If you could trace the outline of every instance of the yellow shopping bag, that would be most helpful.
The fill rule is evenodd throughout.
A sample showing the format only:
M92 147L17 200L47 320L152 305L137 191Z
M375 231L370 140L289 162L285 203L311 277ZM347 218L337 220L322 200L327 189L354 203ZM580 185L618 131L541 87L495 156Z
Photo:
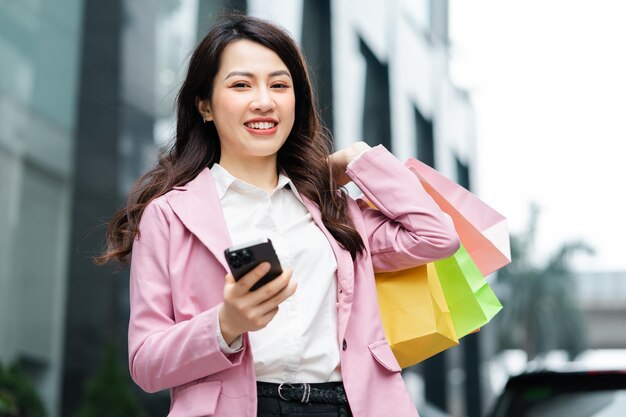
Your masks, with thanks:
M436 269L433 263L401 271L380 273L376 273L376 286L380 311L385 335L398 362L402 368L411 366L459 343L450 312L440 284Z

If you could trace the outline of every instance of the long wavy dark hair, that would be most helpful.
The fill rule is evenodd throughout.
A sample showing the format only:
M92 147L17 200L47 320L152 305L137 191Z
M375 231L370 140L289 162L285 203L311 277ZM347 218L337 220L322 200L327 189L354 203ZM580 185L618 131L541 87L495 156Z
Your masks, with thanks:
M210 101L213 91L213 81L219 69L222 52L229 43L236 40L245 39L258 43L274 51L285 64L291 73L296 100L294 125L289 136L277 155L278 169L286 174L293 182L300 193L320 207L324 224L339 244L351 253L353 259L364 250L364 244L348 214L346 196L344 192L333 179L327 158L333 151L332 139L321 124L304 58L293 40L284 30L269 22L245 15L229 15L220 20L196 48L191 58L186 78L177 96L177 122L175 142L160 155L157 165L139 179L129 194L126 207L118 211L110 221L106 235L106 251L94 259L99 265L114 260L122 264L128 263L143 211L152 200L166 193L176 186L182 185L192 180L206 167L210 167L220 160L220 142L215 126L212 122L205 124L196 107L196 98Z

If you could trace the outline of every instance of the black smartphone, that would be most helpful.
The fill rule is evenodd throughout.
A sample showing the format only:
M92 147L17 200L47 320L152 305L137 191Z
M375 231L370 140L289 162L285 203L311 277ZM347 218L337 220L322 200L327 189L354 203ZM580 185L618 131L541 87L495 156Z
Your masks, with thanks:
M225 250L225 257L234 278L237 281L262 262L266 261L270 263L270 269L268 273L260 279L251 287L250 291L254 291L276 278L283 272L279 261L270 239L264 239L235 246Z

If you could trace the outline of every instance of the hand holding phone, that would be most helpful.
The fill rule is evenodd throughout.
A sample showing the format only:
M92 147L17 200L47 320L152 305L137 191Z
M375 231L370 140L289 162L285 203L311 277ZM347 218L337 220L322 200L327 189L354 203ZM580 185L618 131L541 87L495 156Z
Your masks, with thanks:
M234 278L236 282L262 262L270 262L270 270L250 288L250 291L254 291L276 278L283 272L277 256L270 239L262 239L229 248L225 250L225 257Z
M278 311L278 305L293 294L298 286L291 278L291 269L283 272L271 242L266 239L264 240L229 248L224 252L231 272L226 278L226 283L224 287L224 301L218 312L220 328L225 341L229 344L237 337L247 331L255 331L265 327L271 321ZM254 292L264 285L268 286L261 291ZM257 266L262 263L267 263L267 268ZM245 285L238 285L236 281L243 280Z

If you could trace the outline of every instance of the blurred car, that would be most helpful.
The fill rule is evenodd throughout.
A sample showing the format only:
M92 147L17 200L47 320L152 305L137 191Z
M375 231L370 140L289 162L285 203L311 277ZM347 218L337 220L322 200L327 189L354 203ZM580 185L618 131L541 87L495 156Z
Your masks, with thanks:
M497 400L489 417L626 417L626 371L621 371L542 371L523 374L511 377L507 383L503 392Z

